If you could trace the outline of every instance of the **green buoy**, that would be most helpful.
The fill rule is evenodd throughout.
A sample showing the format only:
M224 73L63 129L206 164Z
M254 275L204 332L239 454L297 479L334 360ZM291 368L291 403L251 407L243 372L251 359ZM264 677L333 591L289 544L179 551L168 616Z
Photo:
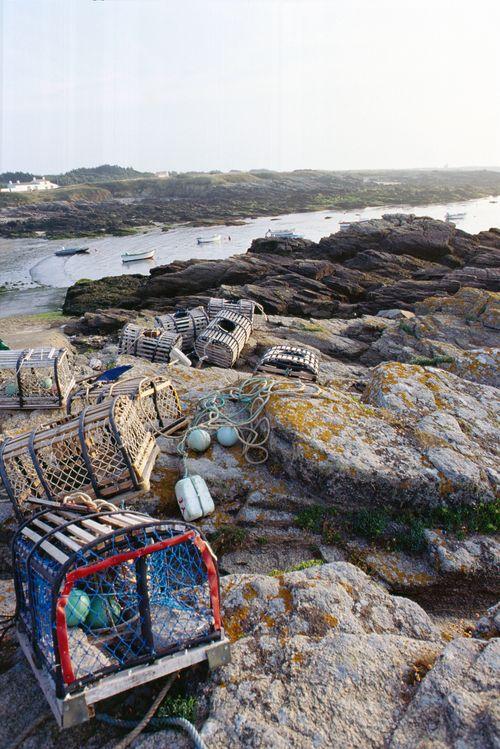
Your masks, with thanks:
M100 629L109 627L116 624L120 616L121 610L119 604L113 596L109 596L98 594L91 596L90 607L86 620L86 625L93 629Z
M88 614L90 607L90 600L88 595L83 591L77 588L73 588L68 598L68 601L65 608L67 627L75 627L84 622Z

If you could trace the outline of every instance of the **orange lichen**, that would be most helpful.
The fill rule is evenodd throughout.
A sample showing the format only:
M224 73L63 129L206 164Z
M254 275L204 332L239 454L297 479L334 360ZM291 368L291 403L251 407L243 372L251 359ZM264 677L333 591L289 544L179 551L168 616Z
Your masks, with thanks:
M250 610L250 606L242 606L237 608L236 608L232 614L224 618L224 630L232 643L245 636L246 633L244 627L247 622Z

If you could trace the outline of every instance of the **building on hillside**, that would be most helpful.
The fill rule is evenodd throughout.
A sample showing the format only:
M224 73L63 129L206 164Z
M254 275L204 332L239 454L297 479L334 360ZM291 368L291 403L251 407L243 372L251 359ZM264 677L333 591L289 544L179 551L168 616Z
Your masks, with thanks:
M35 176L31 182L23 183L19 181L15 182L9 181L8 186L2 189L1 192L26 192L48 190L56 189L60 186L47 180L46 181L45 177L37 178Z
M171 176L171 173L168 171L159 171L161 172L156 172L155 175L158 178L167 178Z

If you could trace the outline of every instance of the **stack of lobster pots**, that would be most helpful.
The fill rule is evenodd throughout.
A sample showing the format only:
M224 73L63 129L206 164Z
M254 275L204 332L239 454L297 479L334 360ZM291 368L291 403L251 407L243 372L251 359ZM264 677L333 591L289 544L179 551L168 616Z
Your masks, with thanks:
M0 478L20 522L13 541L17 637L60 727L68 727L94 716L96 702L207 659L210 666L228 662L229 645L221 623L219 578L216 559L200 531L184 522L154 518L126 507L123 502L149 490L151 474L159 451L157 436L175 434L186 425L176 389L163 374L123 377L125 366L77 381L73 364L66 350L31 349L26 351L6 351L0 359L0 409L53 408L67 413L39 427L5 438L0 445ZM157 328L126 325L120 337L119 351L159 363L169 363L173 349L192 352L211 325L226 330L238 345L228 348L224 366L231 366L253 328L248 318L230 309L219 313L210 321L206 310L199 308L157 318Z

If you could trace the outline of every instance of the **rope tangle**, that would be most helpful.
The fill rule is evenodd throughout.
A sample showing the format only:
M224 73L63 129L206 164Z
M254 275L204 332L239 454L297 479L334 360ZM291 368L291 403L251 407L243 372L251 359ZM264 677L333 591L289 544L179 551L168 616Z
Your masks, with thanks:
M186 463L188 453L187 438L194 429L204 429L208 431L216 431L222 427L232 427L237 431L242 447L243 454L247 462L253 465L265 463L269 456L269 451L265 446L269 438L271 428L269 420L265 413L265 408L273 396L317 397L321 395L321 389L318 385L301 382L285 382L253 375L238 385L230 385L203 397L199 400L193 417L189 426L179 443L177 449L184 462L184 476L189 475Z

